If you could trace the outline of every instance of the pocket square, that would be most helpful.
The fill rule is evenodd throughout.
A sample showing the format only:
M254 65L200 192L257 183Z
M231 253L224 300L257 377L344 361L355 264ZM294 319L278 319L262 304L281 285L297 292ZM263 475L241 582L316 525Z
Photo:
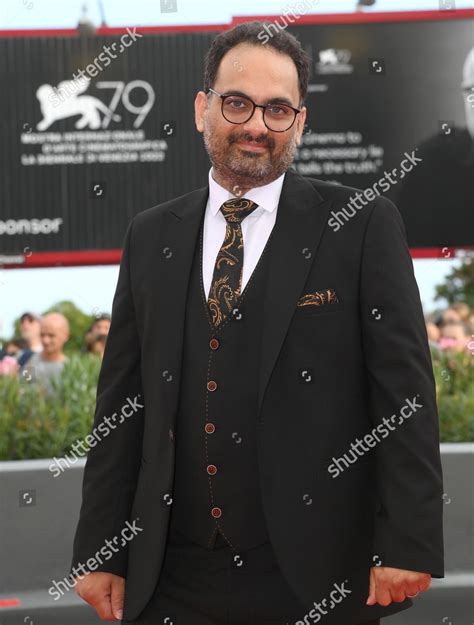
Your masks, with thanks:
M340 300L335 290L336 289L324 289L322 290L317 290L313 292L305 294L298 299L297 304L298 307L323 307L341 303Z

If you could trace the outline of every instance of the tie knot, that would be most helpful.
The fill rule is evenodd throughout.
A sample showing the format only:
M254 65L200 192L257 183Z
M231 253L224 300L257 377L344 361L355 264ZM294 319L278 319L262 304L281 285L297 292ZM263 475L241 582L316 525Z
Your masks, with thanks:
M247 216L257 208L258 204L248 199L242 198L234 198L228 200L222 204L221 209L220 209L228 223L239 223Z

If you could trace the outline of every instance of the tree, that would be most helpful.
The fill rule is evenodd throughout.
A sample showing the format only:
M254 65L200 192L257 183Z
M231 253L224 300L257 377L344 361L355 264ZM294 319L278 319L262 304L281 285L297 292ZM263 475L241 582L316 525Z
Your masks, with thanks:
M445 283L436 286L436 293L435 300L443 299L447 300L448 304L452 304L456 302L465 302L471 309L474 309L474 262L470 259L463 261L461 265L452 269L451 273L446 276Z

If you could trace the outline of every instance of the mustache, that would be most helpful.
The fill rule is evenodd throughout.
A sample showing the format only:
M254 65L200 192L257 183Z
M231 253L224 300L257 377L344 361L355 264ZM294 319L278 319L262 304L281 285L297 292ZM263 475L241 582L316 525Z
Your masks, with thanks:
M273 147L273 142L267 137L255 138L251 136L247 135L237 137L235 136L230 137L229 140L230 144L243 141L244 142L254 143L260 145L267 147Z

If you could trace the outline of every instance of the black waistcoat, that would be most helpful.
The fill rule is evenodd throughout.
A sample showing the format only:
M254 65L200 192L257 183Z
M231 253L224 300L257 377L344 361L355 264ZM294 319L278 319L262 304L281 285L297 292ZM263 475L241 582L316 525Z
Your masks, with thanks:
M264 291L273 235L277 226L278 219L255 268L231 314L216 328L212 325L202 281L202 222L195 248L187 296L182 367L176 427L175 477L170 525L170 531L177 530L201 546L212 549L218 532L232 549L248 549L268 541L260 491L257 458L257 402Z

